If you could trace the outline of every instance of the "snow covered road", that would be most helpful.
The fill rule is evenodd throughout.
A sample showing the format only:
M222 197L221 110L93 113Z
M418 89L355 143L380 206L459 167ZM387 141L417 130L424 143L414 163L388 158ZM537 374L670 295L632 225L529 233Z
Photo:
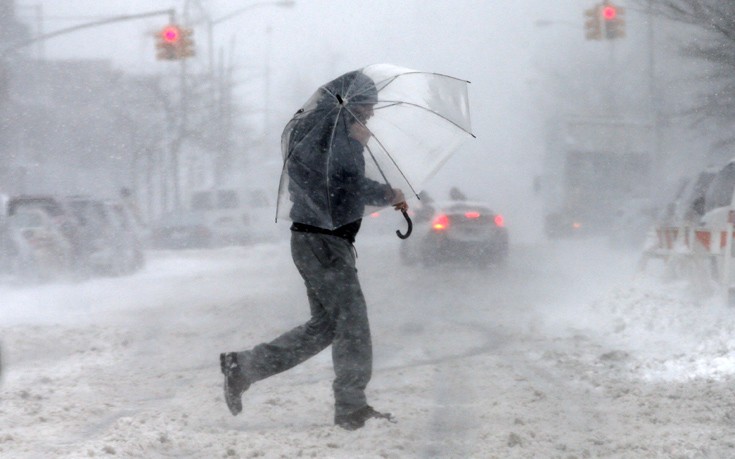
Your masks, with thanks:
M244 414L232 418L222 401L218 353L250 347L306 320L308 311L303 287L285 243L207 251L151 252L146 270L128 277L32 287L1 286L0 336L6 361L0 391L0 457L23 458L138 457L142 458L281 457L355 458L734 457L735 448L735 311L710 300L693 300L683 285L665 283L653 275L635 275L635 253L615 253L596 241L569 241L556 244L514 247L508 268L491 272L450 265L433 269L399 266L396 238L365 237L358 241L358 266L368 302L375 349L375 374L367 392L372 405L397 416L398 424L370 421L364 429L350 433L332 426L331 357L327 351L293 370L254 385L244 396Z

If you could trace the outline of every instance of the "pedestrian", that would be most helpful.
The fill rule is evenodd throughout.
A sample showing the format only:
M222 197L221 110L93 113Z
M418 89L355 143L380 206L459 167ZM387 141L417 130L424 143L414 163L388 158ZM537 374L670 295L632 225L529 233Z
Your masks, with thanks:
M143 228L145 226L142 214L137 204L136 199L131 189L127 187L121 187L119 191L119 195L121 200L123 204L130 212L132 216L137 229Z
M452 187L449 192L449 196L451 200L458 201L463 201L467 200L467 196L460 190L456 187Z
M291 251L293 260L305 283L311 316L307 322L283 334L270 342L260 344L246 351L221 353L220 363L224 378L224 394L227 405L234 416L242 411L241 396L252 384L289 369L316 355L331 344L335 377L333 384L335 407L334 423L347 430L360 429L370 418L382 418L393 421L391 414L378 412L367 403L365 391L372 374L372 345L366 304L357 275L354 244L366 205L386 206L393 205L396 210L408 210L402 191L366 177L364 151L371 134L365 123L373 116L373 108L377 100L377 91L371 79L356 70L346 74L325 85L309 111L300 110L283 133L287 159L297 151L299 160L287 161L291 227ZM328 124L322 122L325 113L336 113ZM344 89L362 88L352 95ZM338 225L324 225L325 217Z

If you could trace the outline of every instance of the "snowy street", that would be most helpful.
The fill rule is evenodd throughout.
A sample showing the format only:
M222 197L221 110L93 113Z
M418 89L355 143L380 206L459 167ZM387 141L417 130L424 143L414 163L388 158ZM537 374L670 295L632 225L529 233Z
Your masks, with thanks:
M397 238L358 237L358 266L369 307L376 366L367 394L373 407L395 414L397 425L373 419L360 431L348 432L332 425L331 362L329 350L291 371L253 385L243 396L244 413L232 418L223 402L218 353L252 347L308 319L304 288L291 260L287 242L207 251L151 252L146 268L133 276L36 287L3 286L0 316L4 371L0 394L0 458L161 457L477 458L540 457L732 457L735 453L735 348L733 311L715 302L692 302L682 285L666 283L653 274L636 275L636 253L615 253L596 240L564 241L542 246L514 246L506 269L486 271L450 265L432 269L399 266Z
M138 458L143 459L280 458L355 459L735 459L735 0L444 1L336 0L0 0L0 459Z

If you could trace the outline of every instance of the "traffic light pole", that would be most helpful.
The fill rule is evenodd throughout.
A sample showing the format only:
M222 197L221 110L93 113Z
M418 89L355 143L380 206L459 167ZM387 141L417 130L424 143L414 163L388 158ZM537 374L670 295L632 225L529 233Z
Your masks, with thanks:
M72 33L81 30L121 22L140 19L150 17L164 15L168 15L171 23L175 22L175 9L167 9L144 13L129 15L118 16L98 21L78 25L41 35L32 39L15 45L2 51L0 55L0 59L4 59L9 54L13 52L36 43L50 39L55 37Z

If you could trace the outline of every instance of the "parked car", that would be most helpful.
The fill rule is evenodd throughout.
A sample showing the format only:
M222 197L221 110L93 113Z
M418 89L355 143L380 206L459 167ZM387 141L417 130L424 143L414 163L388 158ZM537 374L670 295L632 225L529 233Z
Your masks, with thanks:
M116 209L113 202L101 200L86 196L73 196L66 199L81 225L83 244L89 264L93 273L116 275L132 272L142 265L142 247L138 239Z
M509 251L509 235L502 216L495 212L485 203L473 201L456 201L447 203L432 203L429 210L431 217L415 218L413 235L400 243L400 260L407 265L422 263L428 266L447 261L458 262L468 262L483 266L494 264L501 265L506 261ZM417 217L428 214L427 209L420 208L415 211Z
M183 249L208 248L212 246L212 233L207 224L202 218L200 213L183 212L174 212L163 215L159 220L152 225L151 234L151 243L153 248L158 249Z
M9 249L13 273L26 280L47 281L62 278L70 273L73 263L73 251L71 245L51 217L42 208L15 209L8 221Z
M257 188L253 189L220 188L194 192L191 197L190 204L190 210L200 216L210 230L212 238L212 244L217 246L234 245L273 239L276 229L274 222L275 216L275 207L271 204L265 191Z
M703 170L692 180L688 184L682 193L681 197L677 202L674 217L679 224L684 224L688 225L697 224L706 211L706 203L708 191L712 185L714 180L718 174L720 168L708 167Z
M83 250L83 243L79 223L71 209L59 198L49 195L20 195L10 197L7 202L7 215L12 218L15 214L24 210L33 209L40 209L50 220L50 224L56 227L57 231L65 238L66 242L71 248L71 261L70 270L77 272L83 272L86 268L86 260Z

